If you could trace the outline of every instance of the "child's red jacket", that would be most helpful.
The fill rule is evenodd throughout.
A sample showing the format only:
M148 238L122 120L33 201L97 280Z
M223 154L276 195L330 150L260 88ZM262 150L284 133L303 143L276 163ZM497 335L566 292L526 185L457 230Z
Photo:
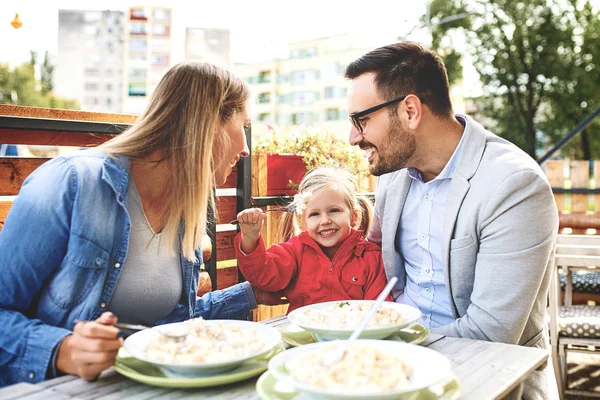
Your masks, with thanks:
M297 308L311 304L339 300L374 300L387 284L380 247L365 240L359 231L353 230L351 234L339 249L333 260L329 259L314 240L305 232L283 243L274 245L266 251L262 237L256 250L246 255L240 251L241 233L236 236L234 244L240 270L244 276L251 284L269 292L281 292L290 302L288 313Z

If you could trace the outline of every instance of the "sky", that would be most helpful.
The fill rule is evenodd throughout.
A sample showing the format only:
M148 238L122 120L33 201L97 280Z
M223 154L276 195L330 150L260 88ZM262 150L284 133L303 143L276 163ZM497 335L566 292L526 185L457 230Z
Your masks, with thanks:
M58 46L58 9L85 10L125 10L130 6L166 6L172 8L173 29L173 61L180 61L183 57L185 27L193 27L231 29L231 58L234 63L250 63L287 55L287 43L347 33L360 37L365 47L375 47L393 42L398 36L411 31L424 11L424 2L408 0L361 0L303 0L299 1L279 0L176 0L172 1L138 0L102 0L98 1L80 0L5 0L0 3L0 62L8 62L12 67L29 59L29 50L36 50L41 56L47 48L51 55L56 55ZM9 24L17 12L23 24L17 31Z

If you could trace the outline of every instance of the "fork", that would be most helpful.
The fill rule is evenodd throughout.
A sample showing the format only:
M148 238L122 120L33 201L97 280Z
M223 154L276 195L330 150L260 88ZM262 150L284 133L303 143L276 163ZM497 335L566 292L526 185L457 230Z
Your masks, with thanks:
M397 281L397 277L392 277L386 286L377 298L375 302L368 311L347 341L343 342L340 346L326 354L321 364L326 367L328 367L342 360L350 344L358 338L380 307L387 296L391 291Z
M297 204L295 203L290 203L289 205L281 207L269 209L264 211L262 211L266 213L274 211L278 211L291 213L295 212L297 208ZM238 225L239 221L236 219L232 221L229 223L233 225Z
M171 333L166 331L162 329L155 329L155 331L164 336L170 339L177 340L185 339L190 332L181 331L177 333ZM142 330L151 329L153 328L144 325L140 325L123 323L117 323L113 325L118 328L137 332Z

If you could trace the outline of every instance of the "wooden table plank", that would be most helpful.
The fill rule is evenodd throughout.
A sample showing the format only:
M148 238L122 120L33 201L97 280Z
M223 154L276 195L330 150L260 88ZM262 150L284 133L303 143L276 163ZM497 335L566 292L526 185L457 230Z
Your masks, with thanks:
M424 345L445 355L451 360L453 371L461 383L461 400L481 400L501 398L505 396L513 397L518 394L522 383L531 372L543 366L549 354L541 349L527 348L511 345L466 339L446 337L432 333ZM63 377L35 385L25 384L14 385L0 390L0 398L15 400L48 400L81 399L115 400L124 398L137 400L154 399L194 399L198 398L220 400L238 399L255 400L260 399L255 389L257 377L229 385L202 389L170 389L147 386L128 379L112 370L106 371L96 382L88 382L72 376ZM282 328L289 324L286 316L280 316L263 322L271 326Z

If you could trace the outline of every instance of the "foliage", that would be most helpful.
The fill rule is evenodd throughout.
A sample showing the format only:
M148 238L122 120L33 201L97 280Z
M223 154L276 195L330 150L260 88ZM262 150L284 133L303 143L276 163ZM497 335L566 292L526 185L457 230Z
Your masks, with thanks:
M345 168L356 175L360 192L368 191L368 178L370 174L368 170L368 164L362 151L356 146L352 146L346 141L335 137L330 133L317 131L301 125L291 135L283 136L271 128L253 144L253 154L292 154L302 156L308 170L324 165Z
M464 11L470 15L468 25L470 29L464 31L469 50L474 57L474 63L484 87L485 95L479 104L483 119L491 119L495 132L516 143L535 158L541 140L556 141L600 104L599 94L594 90L598 81L598 48L599 14L590 5L588 1L570 0L502 0L491 2L484 0L456 0L445 2L437 0L431 3L448 12ZM456 27L449 23L437 25L437 35L451 35ZM586 110L582 110L582 105L593 106Z
M36 54L32 51L30 62L26 62L11 70L7 64L0 64L0 103L51 108L79 109L79 103L75 100L60 98L52 93L52 78L53 68L46 52L43 64L41 66L42 77L39 83L35 77Z

